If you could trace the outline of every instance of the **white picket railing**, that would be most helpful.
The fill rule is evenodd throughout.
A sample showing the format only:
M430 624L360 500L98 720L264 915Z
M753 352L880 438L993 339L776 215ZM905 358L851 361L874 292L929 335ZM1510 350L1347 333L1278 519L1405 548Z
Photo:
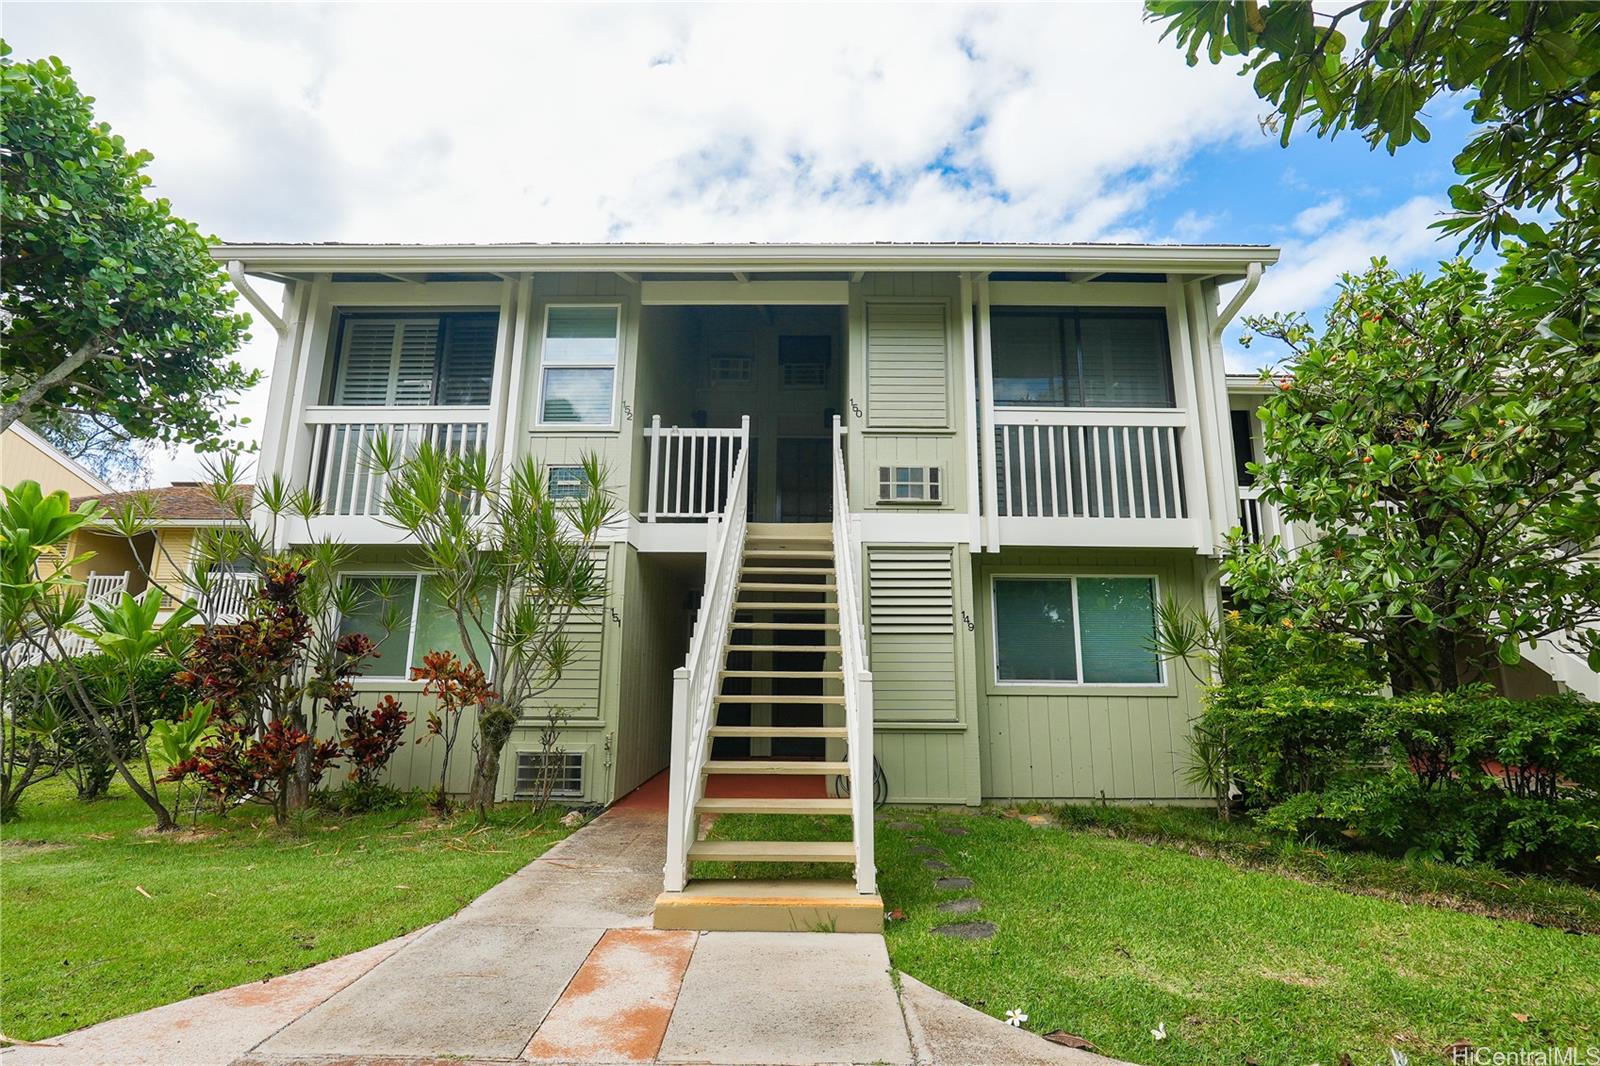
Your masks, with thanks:
M1259 544L1266 540L1271 534L1268 529L1272 509L1261 500L1259 487L1241 486L1239 490L1239 523L1245 539L1248 543Z
M130 574L127 570L121 573L90 573L86 580L85 599L87 603L97 603L105 605L113 605L127 589Z
M998 516L1003 518L1186 519L1188 514L1182 452L1185 413L1180 410L996 409L994 451Z
M649 442L648 455L645 522L669 520L705 520L725 512L736 470L741 468L749 437L749 417L744 415L738 428L663 427L658 414L644 431Z
M688 850L696 835L696 808L702 787L703 771L711 749L710 730L715 721L716 703L727 635L732 618L746 538L748 489L747 450L741 447L734 461L724 508L710 523L704 592L685 665L675 670L673 676L667 853L663 884L667 891L682 891L688 879Z
M482 451L489 447L489 425L484 407L338 407L308 407L304 418L313 435L307 483L311 493L321 501L321 514L345 516L381 516L384 502L384 475L371 466L371 448L385 434L403 454L413 452L424 440L454 456Z
M205 590L195 590L203 608L203 612L218 622L235 621L241 617L249 603L255 598L260 582L259 576L254 573L214 570L207 575Z
M851 794L856 888L861 895L876 892L873 808L875 787L873 737L874 718L872 681L859 606L855 545L852 535L844 455L845 427L836 415L833 428L833 508L832 533L840 640Z

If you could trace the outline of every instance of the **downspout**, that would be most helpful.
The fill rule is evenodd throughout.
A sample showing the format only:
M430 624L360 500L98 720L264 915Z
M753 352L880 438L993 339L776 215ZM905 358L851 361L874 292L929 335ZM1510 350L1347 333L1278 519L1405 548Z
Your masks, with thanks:
M1210 332L1210 338L1213 345L1220 344L1223 331L1259 286L1263 273L1263 268L1261 262L1252 262L1248 264L1244 283L1219 314L1212 324Z
M246 299L269 323L282 339L287 331L286 323L269 305L249 281L245 273L242 262L238 260L230 260L227 266L228 275L233 285Z

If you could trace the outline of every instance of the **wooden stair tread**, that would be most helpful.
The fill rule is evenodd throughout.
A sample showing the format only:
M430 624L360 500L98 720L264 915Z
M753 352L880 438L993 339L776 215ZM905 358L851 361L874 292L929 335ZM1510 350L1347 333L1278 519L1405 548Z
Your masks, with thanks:
M845 696L838 694L798 695L778 695L755 693L746 694L719 694L713 697L713 702L717 704L844 704Z
M821 653L838 652L842 650L841 645L778 645L764 644L758 645L736 644L730 644L725 647L728 652L744 652L782 654L793 653Z
M742 621L736 621L730 624L732 629L795 630L838 630L838 622L809 622L805 623ZM734 644L730 644L726 646L730 650L738 650L742 646ZM813 650L807 648L798 650Z
M752 582L740 581L739 588L745 590L768 591L836 591L837 586L833 583L788 583L766 582Z
M782 611L817 612L838 611L838 604L834 602L799 602L774 600L776 601L738 601L733 606L734 611L750 611L754 610L765 611L777 610Z
M831 575L835 573L835 569L831 566L825 567L791 567L769 566L743 566L741 572L747 574L807 576L816 575Z
M852 801L848 798L804 798L768 797L725 798L703 798L696 806L697 813L706 814L795 814L848 815L852 814Z
M708 734L713 737L782 738L845 738L847 734L847 727L813 726L783 727L772 726L712 726Z
M811 670L805 671L793 670L789 671L775 670L723 670L721 676L727 678L808 678L843 679L843 670Z
M853 863L855 859L855 847L851 841L720 841L697 841L689 848L689 858L694 861L833 862Z
M705 765L705 773L807 775L836 775L849 773L849 762L835 762L804 760L774 760L752 759L748 760L710 760Z
M793 560L807 559L812 560L825 560L831 564L834 558L832 551L791 550L752 548L748 548L743 555L746 560L757 558L777 558ZM817 567L818 572L824 568Z

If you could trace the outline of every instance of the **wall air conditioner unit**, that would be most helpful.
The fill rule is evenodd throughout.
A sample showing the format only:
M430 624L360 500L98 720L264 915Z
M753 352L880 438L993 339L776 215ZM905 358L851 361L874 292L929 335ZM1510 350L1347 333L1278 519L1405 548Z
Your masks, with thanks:
M935 466L879 466L878 502L893 504L941 503L942 499L941 470Z

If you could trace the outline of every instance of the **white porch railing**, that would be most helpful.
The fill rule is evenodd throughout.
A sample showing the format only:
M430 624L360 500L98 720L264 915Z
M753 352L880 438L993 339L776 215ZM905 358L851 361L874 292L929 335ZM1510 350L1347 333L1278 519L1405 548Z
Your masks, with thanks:
M1185 412L1171 409L1129 411L1084 409L1020 410L996 409L994 454L998 516L1004 518L1185 519L1189 516L1181 450Z
M86 579L85 602L107 605L114 604L127 589L130 575L128 571L120 573L90 573Z
M242 616L248 604L255 598L260 581L257 574L245 572L214 570L207 575L205 589L195 591L205 614L220 622L236 621Z
M1239 490L1239 523L1245 540L1250 543L1261 543L1271 535L1267 528L1272 509L1261 500L1259 488L1251 486L1241 486Z
M486 407L307 407L304 421L313 433L307 484L321 504L321 514L345 516L381 516L384 499L384 476L371 467L371 448L386 433L402 452L413 452L425 440L451 454L468 454L489 448L489 425Z
M726 638L732 618L747 529L747 451L741 447L734 461L725 506L710 525L704 592L685 665L674 671L673 688L667 848L663 887L668 891L682 891L687 881L689 844L696 838L696 810L711 744L709 732L716 718L715 698L719 690Z
M645 521L682 520L705 520L725 513L737 470L744 470L743 460L749 440L749 416L744 416L737 428L662 427L659 415L653 417L644 432L649 442L648 455Z
M859 894L873 894L876 890L873 810L875 781L873 740L874 717L872 684L859 605L855 545L852 535L843 442L846 431L839 417L835 416L833 430L833 508L832 533L840 639L851 794L856 887Z

